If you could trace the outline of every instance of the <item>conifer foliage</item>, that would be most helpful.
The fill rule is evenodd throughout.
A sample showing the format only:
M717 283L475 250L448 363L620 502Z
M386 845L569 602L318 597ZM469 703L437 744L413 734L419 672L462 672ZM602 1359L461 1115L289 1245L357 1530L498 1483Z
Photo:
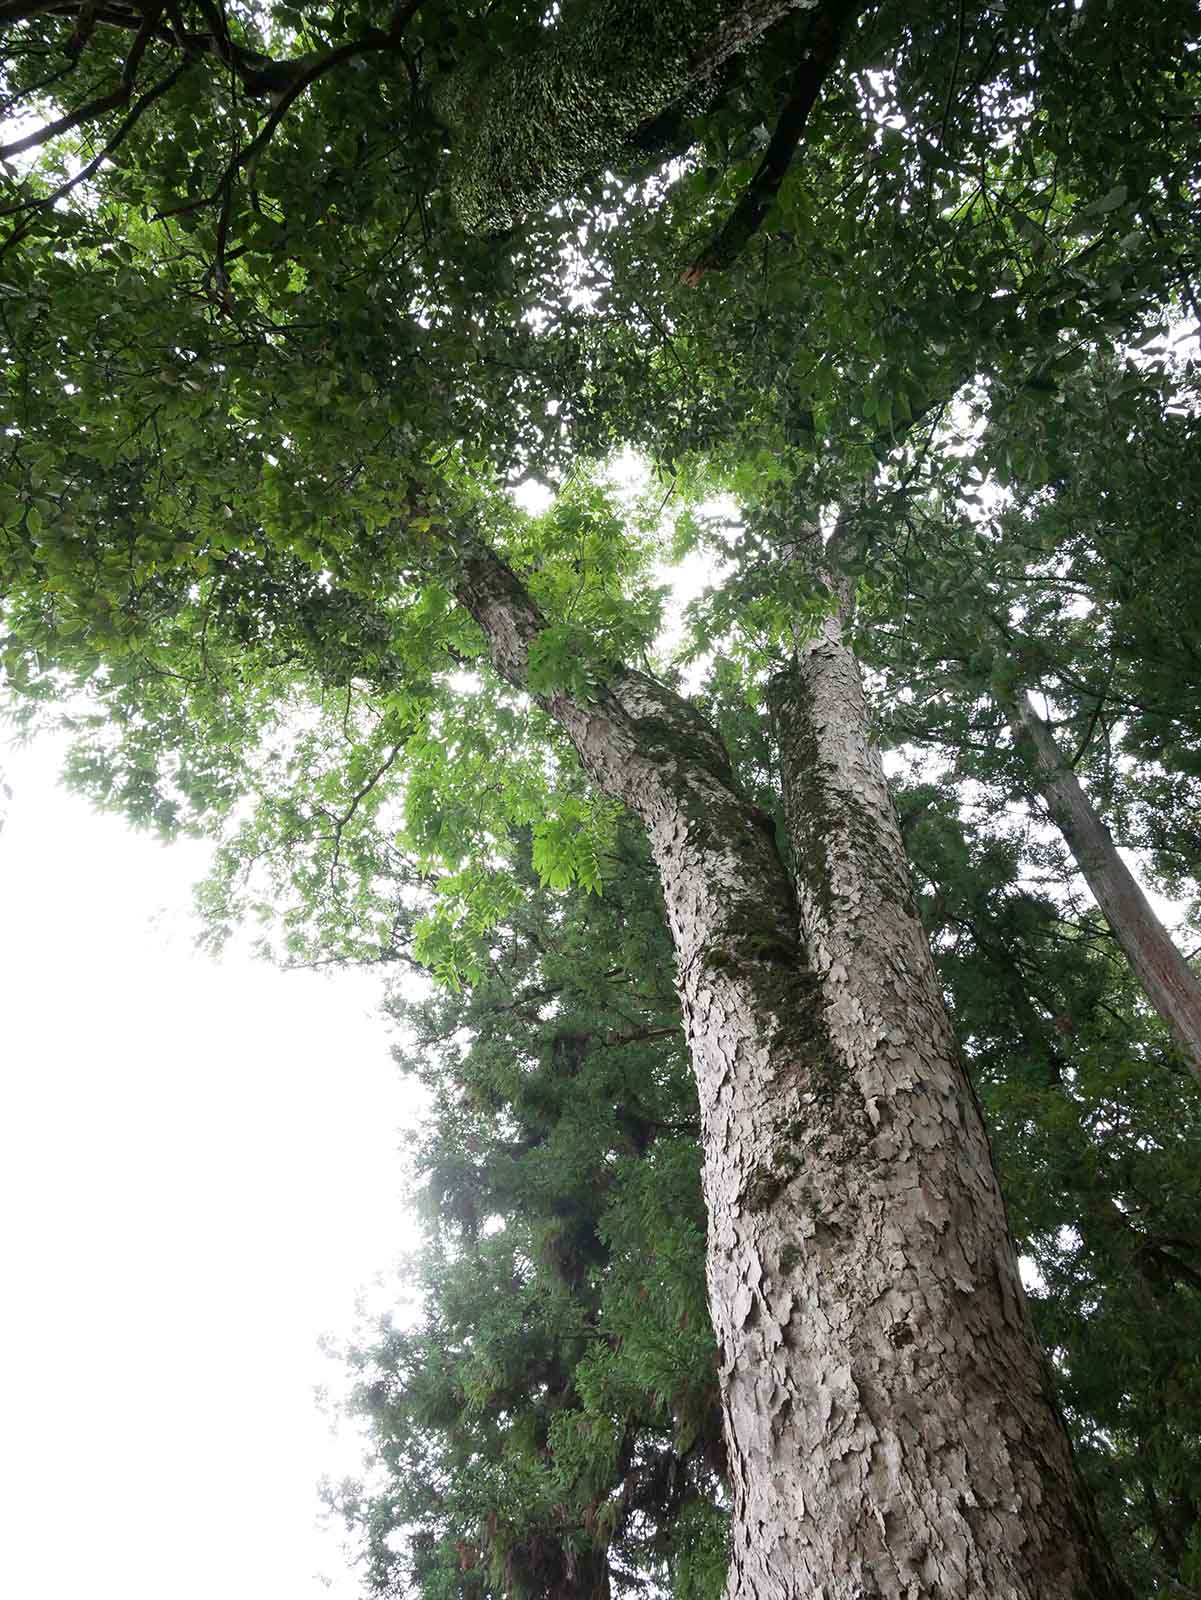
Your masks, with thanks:
M365 1534L375 1592L482 1593L604 1595L669 1571L679 1594L709 1594L724 1576L723 1451L712 1336L705 1303L699 1123L671 974L670 943L644 844L626 829L616 842L604 896L541 887L523 850L528 893L473 990L391 1007L410 1032L400 1062L429 1086L433 1109L428 1134L413 1157L430 1232L419 1270L417 1328L386 1327L352 1359L361 1374L354 1403L368 1418L379 1459L373 1496L348 1486L339 1498L349 1522Z
M331 1493L377 1594L639 1594L648 1578L687 1600L719 1595L726 1571L727 1506L714 1347L705 1310L699 1123L670 976L670 946L644 849L629 835L613 858L604 897L531 884L518 921L493 948L486 977L473 990L390 1007L412 1033L399 1062L427 1084L437 1109L413 1164L428 1226L428 1251L405 1275L417 1328L385 1320L348 1354L356 1380L352 1409L367 1420L373 1452L366 1476ZM903 787L899 803L926 924L989 1118L1017 1242L1032 1268L1034 1317L1054 1357L1073 1437L1110 1531L1142 1594L1171 1593L1191 1571L1201 1473L1194 1420L1201 1404L1201 1314L1196 1247L1198 1117L1162 1029L1139 1016L1137 990L1094 916L1077 921L1058 894L1030 890L1020 842L982 817L966 822L953 783Z

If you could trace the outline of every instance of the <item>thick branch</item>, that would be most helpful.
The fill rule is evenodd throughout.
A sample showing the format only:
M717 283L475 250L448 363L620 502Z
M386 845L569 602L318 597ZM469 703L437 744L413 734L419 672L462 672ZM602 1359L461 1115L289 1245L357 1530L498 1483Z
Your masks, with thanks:
M218 7L207 3L201 7L213 24L214 32L173 31L160 25L163 4L151 5L142 14L105 9L91 14L88 20L135 30L135 36L123 68L121 82L117 87L0 148L0 160L34 149L129 102L134 91L138 69L151 40L164 41L182 50L183 60L175 75L201 55L215 55L232 69L248 94L278 97L269 117L251 145L231 165L229 176L262 153L289 107L316 79L345 62L373 52L396 47L422 0L397 6L387 29L368 29L358 37L332 49L287 60L272 59L237 43L230 35ZM6 19L0 10L0 20L19 21L42 11L68 16L78 14L82 23L85 8L72 5L34 8L20 7ZM135 103L134 120L158 94L154 89ZM106 148L105 154L129 131L129 122Z
M123 82L107 95L100 96L0 148L0 160L6 160L38 147L54 138L125 104L130 99L131 89L129 83Z
M222 11L209 0L201 0L201 9L212 25L211 33L166 26L161 21L162 5L148 9L113 5L99 6L76 0L54 0L50 3L0 5L0 30L42 16L76 20L76 28L63 48L70 57L80 56L96 26L106 26L138 33L182 49L188 55L214 54L236 72L242 85L250 94L276 93L287 87L307 58L277 60L240 43L231 37Z
M795 909L788 872L777 849L772 821L740 792L720 735L694 706L648 675L614 664L588 701L559 691L532 696L565 730L587 772L603 791L622 801L645 825L661 880L681 969L696 962L698 973L717 948L738 946L748 970L792 964L800 971ZM469 535L459 540L458 568L451 580L458 600L483 628L495 669L509 682L528 691L529 652L547 622L515 574L483 541ZM686 988L693 979L682 969L681 982Z
M193 62L186 56L178 65L138 98L117 129L94 158L77 173L48 194L9 208L0 215L10 215L21 212L37 212L52 206L78 186L91 178L104 162L121 144L146 109L170 90ZM0 248L0 256L23 238L31 225L28 221L12 233Z
M581 703L561 691L532 696L567 731L589 771L607 791L632 804L628 791L633 776L621 768L639 746L646 759L655 760L669 721L672 743L680 752L674 764L693 766L708 779L735 791L735 782L726 751L717 733L692 705L646 674L615 665L593 700ZM481 540L465 541L455 591L458 599L485 631L494 667L511 684L527 691L530 648L548 623L512 569Z
M596 0L544 34L532 49L513 55L483 52L474 67L457 70L435 86L435 109L456 136L451 168L451 190L462 225L471 233L503 231L528 209L560 198L631 148L639 132L706 80L729 58L755 44L769 27L796 9L812 9L818 0Z
M729 217L685 275L685 282L695 285L707 271L729 268L762 224L783 182L824 82L837 62L848 28L861 8L861 0L828 0L811 20L806 42L806 54L792 76L786 103L757 171Z

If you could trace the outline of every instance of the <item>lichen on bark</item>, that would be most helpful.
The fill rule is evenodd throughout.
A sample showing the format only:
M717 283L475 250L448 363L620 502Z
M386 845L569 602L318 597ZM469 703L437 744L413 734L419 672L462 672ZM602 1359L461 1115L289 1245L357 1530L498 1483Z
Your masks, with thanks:
M743 1350L747 1376L731 1375L728 1402L744 1456L765 1453L767 1469L745 1470L746 1498L735 1519L771 1531L736 1548L729 1600L787 1600L820 1592L829 1599L1000 1596L1010 1600L1067 1600L1127 1594L1095 1526L1030 1322L982 1119L958 1052L908 885L902 842L868 724L859 670L834 614L816 635L799 641L796 662L773 684L770 701L796 876L803 946L821 985L834 1100L823 1109L810 1086L798 1094L788 1149L755 1174L753 1221L762 1259L790 1260L787 1284L773 1283L753 1327L761 1351ZM757 1414L766 1396L751 1374L765 1362L795 1401L769 1426Z

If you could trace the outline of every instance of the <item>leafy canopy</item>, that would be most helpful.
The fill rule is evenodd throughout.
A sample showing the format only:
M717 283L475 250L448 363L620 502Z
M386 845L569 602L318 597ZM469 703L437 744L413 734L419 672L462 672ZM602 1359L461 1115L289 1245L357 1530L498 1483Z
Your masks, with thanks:
M465 539L483 532L544 611L530 687L583 702L621 661L688 679L755 797L775 806L761 682L829 598L789 566L796 524L879 488L842 539L884 736L926 754L901 797L927 921L991 1117L1018 1233L1043 1274L1038 1310L1107 1520L1147 1594L1197 1584L1195 1131L1175 1058L1073 887L1063 855L1009 808L1029 780L997 731L994 685L1043 686L1109 821L1182 893L1197 882L1195 637L1196 375L1158 333L1196 310L1197 20L1193 5L1049 4L780 8L771 30L689 78L669 50L622 65L635 3L337 5L324 12L199 0L170 7L5 6L4 111L19 114L0 173L1 656L18 717L71 724L73 781L142 824L220 839L204 901L215 940L248 916L284 961L427 963L447 986L411 1019L439 1114L416 1161L432 1208L424 1326L382 1331L357 1354L383 1480L340 1498L364 1540L373 1588L443 1596L665 1578L680 1598L715 1594L723 1568L720 1457L701 1286L697 1158L662 921L626 820L590 788L551 721L495 678L454 586ZM715 581L685 618L680 660L662 635L661 561L706 560ZM630 446L651 462L648 506L634 513L598 464ZM676 42L727 21L733 7L653 7ZM549 510L521 510L509 491L528 480L554 491ZM563 103L530 100L568 62Z

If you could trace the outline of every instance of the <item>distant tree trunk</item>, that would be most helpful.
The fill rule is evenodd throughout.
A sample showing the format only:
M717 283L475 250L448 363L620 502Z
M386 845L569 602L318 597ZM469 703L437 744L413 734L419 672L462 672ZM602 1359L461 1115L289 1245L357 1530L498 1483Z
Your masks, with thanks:
M1065 1172L1089 1173L1090 1181L1072 1186L1077 1207L1074 1224L1088 1250L1107 1262L1110 1275L1119 1277L1133 1268L1147 1293L1157 1296L1169 1295L1178 1283L1201 1289L1201 1276L1177 1252L1180 1240L1155 1238L1129 1206L1129 1190L1124 1196L1124 1206L1117 1203L1110 1187L1121 1175L1109 1173L1099 1158L1080 1106L1070 1090L1072 1061L1062 1053L1034 1004L1021 969L1006 941L981 918L970 918L971 938L990 961L990 980L1009 1008L1010 1025L1024 1070L1043 1092L1056 1095L1064 1113L1053 1118L1049 1130L1058 1163Z
M832 625L774 690L799 897L770 821L740 793L718 734L694 707L648 676L615 666L590 702L549 693L540 702L563 725L592 778L637 813L647 828L664 891L701 1107L711 1308L718 1344L735 1520L727 1600L1128 1600L1091 1518L1030 1322L981 1118L954 1046L925 940L911 908L901 841L876 755L869 747L857 665ZM513 573L482 545L465 549L456 593L484 629L497 670L524 686L529 647L545 623Z
M1120 856L1109 831L1090 802L1073 768L1062 755L1052 731L1024 691L1011 695L998 692L997 699L1008 720L1018 748L1026 755L1037 791L1071 851L1079 869L1152 1006L1165 1021L1181 1049L1189 1069L1201 1084L1201 985L1154 912L1142 890Z

